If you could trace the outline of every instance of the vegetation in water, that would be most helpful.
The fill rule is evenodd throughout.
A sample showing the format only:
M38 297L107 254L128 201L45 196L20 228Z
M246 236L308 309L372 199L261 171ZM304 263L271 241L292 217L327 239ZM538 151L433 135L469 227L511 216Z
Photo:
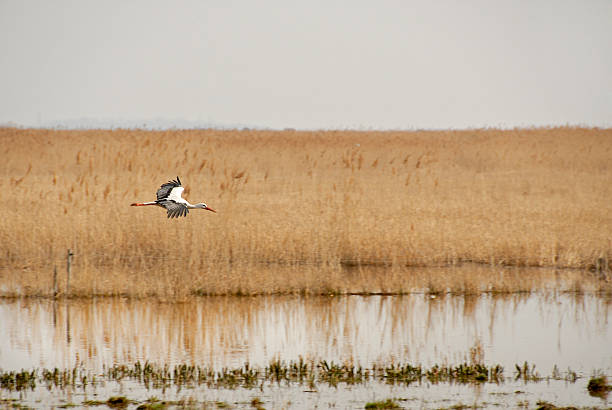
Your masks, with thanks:
M387 399L383 401L369 402L365 405L365 409L398 409L402 407L394 400L392 399Z
M298 386L300 391L315 393L323 386L336 388L360 385L365 386L372 382L408 387L428 386L446 383L477 386L487 383L499 386L519 379L525 383L537 383L548 380L563 380L567 383L574 383L577 379L576 373L569 370L564 375L555 368L551 375L545 377L535 372L535 366L526 362L517 366L513 375L505 375L501 365L488 365L481 363L462 363L455 365L444 365L438 364L428 367L412 364L380 364L367 367L354 366L351 362L339 363L324 360L318 361L300 359L296 361L273 360L265 367L252 367L248 363L241 367L216 370L195 365L183 364L172 366L137 362L132 365L115 365L96 373L81 367L69 369L37 369L28 371L12 372L0 371L0 391L17 394L22 398L29 392L39 388L50 391L67 390L72 395L78 391L95 391L101 387L108 389L109 383L135 383L149 390L153 389L162 391L204 388L213 389L246 389L257 393L246 402L236 403L219 400L207 402L199 402L192 397L175 400L161 400L154 395L144 400L134 400L122 395L114 395L95 400L85 400L80 403L65 402L58 407L64 408L75 406L105 406L119 409L134 405L141 409L157 409L202 406L217 408L229 408L239 404L262 410L266 404L259 394L264 391L264 385L271 387L283 387ZM413 398L395 397L381 400L364 402L365 409L387 409L402 408L402 402ZM611 390L605 375L590 378L588 389L592 394ZM2 399L1 404L19 407L19 399ZM561 408L541 400L537 408L548 409ZM471 408L459 403L448 408ZM527 402L519 400L516 404L528 406ZM596 395L605 399L605 393Z
M181 364L173 366L137 362L132 365L116 365L107 368L97 376L89 370L79 367L61 370L57 368L16 372L5 372L0 370L0 388L9 391L34 390L39 384L49 388L85 388L90 385L95 386L107 382L128 380L137 381L147 388L190 387L204 385L210 388L244 388L251 389L259 387L262 382L279 383L318 384L333 386L340 384L360 384L372 381L382 381L389 384L433 383L453 383L468 384L491 383L499 384L507 380L502 366L467 362L456 365L434 365L428 368L419 365L403 364L374 365L370 367L356 366L350 363L339 363L323 360L317 362L302 359L289 362L274 360L262 368L255 368L248 364L237 368L216 370L195 365ZM534 370L535 366L525 363L521 366L517 365L517 369L527 369L516 375L526 382L536 382L547 379L560 379L572 382L576 380L575 373L569 371L565 378L556 373L548 377L536 376ZM111 397L107 403L115 405L123 405L125 397ZM599 379L592 379L589 390L597 383ZM158 400L152 397L152 403Z
M587 388L590 394L595 396L602 397L606 397L609 391L612 391L612 385L608 384L606 375L600 375L591 377L588 383Z

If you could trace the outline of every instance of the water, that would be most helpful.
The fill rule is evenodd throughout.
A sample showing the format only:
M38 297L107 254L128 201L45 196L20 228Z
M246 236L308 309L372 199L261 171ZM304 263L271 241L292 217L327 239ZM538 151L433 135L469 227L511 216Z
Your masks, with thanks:
M377 398L405 397L404 407L449 406L458 403L498 403L513 405L526 401L534 405L537 399L553 400L556 404L607 405L604 400L588 396L585 385L589 377L597 371L612 375L612 300L591 294L565 294L547 292L498 296L440 296L433 298L427 295L388 296L296 297L215 297L195 299L184 303L166 303L117 299L82 301L17 300L0 302L0 366L4 371L37 368L72 368L78 364L98 372L104 367L146 360L160 364L190 363L217 369L241 367L246 362L263 368L275 357L287 361L303 358L339 362L350 361L358 365L401 363L420 364L427 367L437 364L457 364L470 360L470 349L480 346L485 364L503 364L507 378L511 376L515 365L528 361L543 376L551 375L555 366L563 373L570 369L582 378L576 383L552 381L523 385L519 382L509 382L500 386L488 384L478 387L467 385L390 386L377 382L344 388L340 396L337 388L320 386L317 393L304 393L304 387L268 387L256 393L247 389L207 391L205 399L247 403L257 393L276 406L288 400L298 407L310 407L327 403L363 408L364 402ZM134 399L180 393L151 393L129 383L121 385Z

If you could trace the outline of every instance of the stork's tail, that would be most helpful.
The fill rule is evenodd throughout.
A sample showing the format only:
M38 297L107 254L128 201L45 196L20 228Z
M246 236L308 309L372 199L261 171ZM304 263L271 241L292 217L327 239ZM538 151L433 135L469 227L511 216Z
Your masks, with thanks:
M147 202L145 203L132 203L131 206L142 206L155 205L158 203L154 202Z

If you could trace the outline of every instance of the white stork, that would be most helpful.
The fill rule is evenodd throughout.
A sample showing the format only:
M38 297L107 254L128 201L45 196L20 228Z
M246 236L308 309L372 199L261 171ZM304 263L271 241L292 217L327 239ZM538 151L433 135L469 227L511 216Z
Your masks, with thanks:
M203 209L215 212L215 210L209 207L204 203L191 204L186 200L182 198L182 193L184 189L178 176L175 180L170 181L162 185L157 192L157 201L138 203L132 203L131 206L146 206L153 205L162 207L166 209L168 218L175 218L188 215L189 209Z

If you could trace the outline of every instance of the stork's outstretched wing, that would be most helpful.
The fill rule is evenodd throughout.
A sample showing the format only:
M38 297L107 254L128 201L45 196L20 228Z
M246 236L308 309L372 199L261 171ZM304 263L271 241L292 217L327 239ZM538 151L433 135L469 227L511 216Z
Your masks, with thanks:
M170 194L170 193L174 188L182 186L179 177L177 176L176 180L172 180L162 185L161 186L157 192L157 201L160 201L166 199Z
M182 216L186 216L189 212L187 206L184 204L177 203L171 200L163 200L161 201L157 201L159 205L163 206L167 210L167 214L168 218L177 218Z

